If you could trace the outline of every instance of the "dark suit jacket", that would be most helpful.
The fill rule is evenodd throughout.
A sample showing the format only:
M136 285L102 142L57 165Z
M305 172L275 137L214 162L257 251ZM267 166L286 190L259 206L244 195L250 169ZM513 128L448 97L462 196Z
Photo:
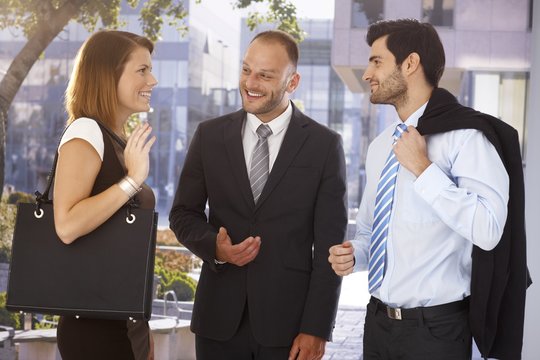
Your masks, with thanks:
M470 310L470 322L473 335L482 355L504 360L521 359L526 288L532 283L526 265L526 239L524 217L524 206L525 198L521 154L517 131L503 121L459 104L454 96L442 88L437 88L433 92L425 111L418 123L417 129L422 135L426 135L461 129L476 129L481 131L496 148L509 175L510 183L507 221L501 238L497 246L492 251L485 251L475 246L473 247Z
M170 216L170 226L180 242L204 261L197 289L191 325L192 331L200 336L222 341L230 339L235 333L247 303L252 330L257 341L264 346L290 346L295 336L300 332L330 339L336 312L341 280L333 271L327 259L329 247L342 242L345 236L347 220L345 162L340 136L306 116L293 106L292 118L275 162L257 205L254 204L245 163L241 132L247 114L243 110L200 124L191 142ZM234 244L250 236L261 236L260 252L253 262L241 267L229 264L215 265L216 236L220 226L225 226ZM204 211L207 201L209 208L208 221Z

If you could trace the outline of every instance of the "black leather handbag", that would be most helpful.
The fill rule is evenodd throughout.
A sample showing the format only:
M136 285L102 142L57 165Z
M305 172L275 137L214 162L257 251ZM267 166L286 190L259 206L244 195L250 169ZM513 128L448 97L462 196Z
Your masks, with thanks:
M151 209L138 209L132 201L121 208L102 225L90 233L79 238L71 244L66 245L58 238L55 228L52 202L49 198L49 193L54 176L57 160L57 152L46 189L43 195L36 191L36 204L19 203L13 239L12 252L8 284L6 308L11 311L17 311L91 318L126 320L131 319L150 319L153 295L152 293L157 224L157 213Z

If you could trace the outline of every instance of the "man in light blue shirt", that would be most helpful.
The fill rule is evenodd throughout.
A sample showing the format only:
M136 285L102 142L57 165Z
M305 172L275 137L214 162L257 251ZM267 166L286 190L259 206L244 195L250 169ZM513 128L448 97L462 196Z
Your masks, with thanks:
M393 104L399 116L395 123L380 134L369 147L366 164L367 183L358 214L355 240L331 247L329 260L336 273L343 276L355 271L369 270L371 298L367 311L364 338L364 359L470 359L472 339L468 318L468 299L471 292L471 273L473 244L488 252L498 244L505 227L509 194L509 178L504 165L495 148L480 130L462 129L422 137L416 127L443 73L445 60L443 47L432 25L412 20L379 21L368 29L367 40L371 48L369 64L362 78L370 83L372 104ZM387 170L389 154L397 159L397 175L393 186L387 182L384 188L378 181ZM376 193L383 188L380 196L389 199L381 208L389 208L388 215L379 223L378 216L386 210L379 210ZM397 140L393 137L397 124L406 124L406 129ZM371 269L380 266L381 282L376 281ZM374 241L381 232L382 246Z

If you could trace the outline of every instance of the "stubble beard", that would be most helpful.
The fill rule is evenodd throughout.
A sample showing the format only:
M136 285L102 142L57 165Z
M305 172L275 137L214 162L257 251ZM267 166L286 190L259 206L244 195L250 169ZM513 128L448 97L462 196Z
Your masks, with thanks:
M398 67L391 73L389 77L379 84L379 88L369 96L372 104L387 104L392 105L398 108L402 106L406 103L408 98L407 93L408 87L406 82Z
M242 104L245 111L255 115L265 114L270 112L277 108L280 104L284 97L286 92L287 83L285 82L281 88L277 92L271 91L270 96L264 103L257 107L250 108L255 105L248 104L244 97L247 95L244 92L242 95ZM247 91L245 88L241 91Z

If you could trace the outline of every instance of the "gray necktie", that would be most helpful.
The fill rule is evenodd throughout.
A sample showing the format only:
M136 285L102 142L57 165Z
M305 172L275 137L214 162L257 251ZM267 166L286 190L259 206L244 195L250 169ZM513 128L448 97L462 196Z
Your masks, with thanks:
M261 194L268 177L269 171L269 152L267 140L267 137L271 135L272 131L269 126L261 124L256 131L259 138L252 155L250 173L249 178L255 204L256 204Z

